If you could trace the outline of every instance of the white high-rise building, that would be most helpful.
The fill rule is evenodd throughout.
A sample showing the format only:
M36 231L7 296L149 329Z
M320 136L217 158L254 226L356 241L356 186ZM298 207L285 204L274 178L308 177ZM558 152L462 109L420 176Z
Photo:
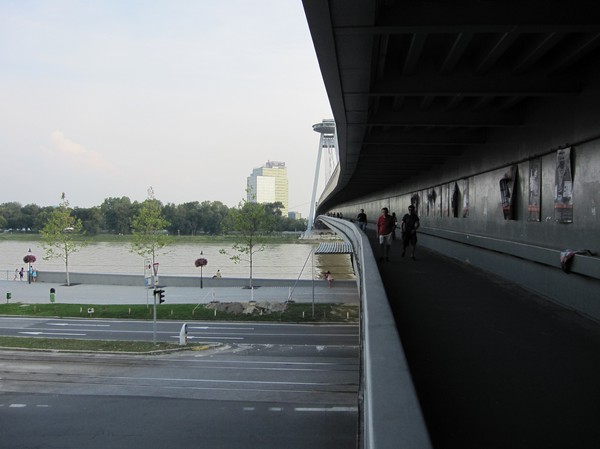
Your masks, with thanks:
M284 162L269 161L262 166L254 169L252 173L247 179L248 194L247 198L248 202L267 203L281 202L284 205L281 211L283 217L287 216L288 208L288 186L287 169Z

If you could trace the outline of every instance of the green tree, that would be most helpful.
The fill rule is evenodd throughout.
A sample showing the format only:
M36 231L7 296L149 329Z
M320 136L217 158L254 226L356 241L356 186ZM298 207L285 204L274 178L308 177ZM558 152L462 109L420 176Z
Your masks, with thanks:
M106 198L100 207L106 229L117 234L129 234L131 230L131 222L132 218L135 214L135 206L128 197L123 197L119 198Z
M90 208L78 208L76 206L73 210L73 214L82 222L83 229L86 235L95 235L99 233L102 228L103 224L103 219L102 214L98 206Z
M69 207L69 203L63 193L61 197L61 204L51 212L44 226L40 231L42 238L42 247L46 250L45 260L53 258L62 258L65 264L66 276L66 284L70 287L69 264L70 256L88 243L86 240L81 239L82 231L83 227L81 221L72 215L72 211Z
M21 209L22 217L21 227L30 230L35 230L36 232L40 229L35 229L36 219L42 209L38 205L34 204L24 205Z
M282 210L284 206L282 202L274 202L272 203L265 203L265 208L266 212L272 215L274 215L278 217L282 217Z
M6 220L6 228L16 230L23 228L22 213L22 205L17 202L10 202L8 203L4 203L0 205L0 212Z
M229 208L220 201L208 202L210 201L205 201L200 204L201 210L201 218L202 216L201 226L205 233L212 234L210 235L220 234L223 230L222 226L225 219L229 212Z
M229 212L225 219L223 224L226 231L231 232L234 238L234 243L231 248L238 254L231 255L224 249L219 251L223 254L230 255L230 258L234 263L238 263L243 260L249 262L249 286L253 289L253 264L254 254L265 250L265 235L271 233L275 224L275 217L272 213L268 213L264 204L251 202L243 200L236 208L229 209Z
M132 228L132 236L131 251L140 255L145 259L151 259L153 265L156 261L157 254L160 254L162 249L172 243L172 237L168 235L165 231L169 226L169 222L162 216L162 205L159 201L155 199L153 190L149 187L148 194L148 198L141 204L137 213L133 218L131 222Z
M164 207L164 213L166 218L171 224L169 229L172 234L179 235L195 235L197 231L200 218L199 213L199 202L188 202L180 205L168 204Z
M55 207L51 206L46 206L41 209L39 213L38 213L34 222L34 228L38 230L41 230L45 225L54 211Z
M279 217L277 223L275 231L278 232L301 232L305 230L307 226L307 219L292 219L288 217Z

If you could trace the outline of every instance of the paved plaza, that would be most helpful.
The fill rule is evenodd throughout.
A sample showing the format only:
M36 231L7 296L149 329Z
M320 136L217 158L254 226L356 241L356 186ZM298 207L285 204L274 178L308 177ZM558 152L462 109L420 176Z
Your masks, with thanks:
M212 301L227 302L246 302L252 300L258 301L283 302L291 298L294 302L305 303L342 303L359 304L357 285L353 282L335 282L331 289L324 280L315 281L314 285L295 286L292 279L289 286L261 287L253 289L226 286L210 288L188 287L164 287L166 304L187 304L208 303ZM25 281L0 281L0 300L4 302L41 303L50 302L50 288L55 289L56 303L99 304L145 304L153 301L152 291L142 286L126 286L83 284L68 286L60 284L38 282L29 284Z

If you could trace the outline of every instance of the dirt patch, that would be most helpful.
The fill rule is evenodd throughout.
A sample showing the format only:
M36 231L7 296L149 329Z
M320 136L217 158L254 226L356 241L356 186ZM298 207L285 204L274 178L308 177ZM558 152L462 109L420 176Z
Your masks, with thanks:
M287 308L288 302L266 302L268 301L260 302L253 301L247 302L220 302L214 301L207 304L205 308L221 312L230 313L236 315L242 314L247 315L261 315L284 312Z

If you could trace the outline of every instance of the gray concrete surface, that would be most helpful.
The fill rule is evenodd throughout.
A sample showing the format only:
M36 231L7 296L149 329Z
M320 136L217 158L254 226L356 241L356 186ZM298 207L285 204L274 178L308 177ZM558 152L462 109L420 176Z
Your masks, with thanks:
M325 281L315 281L314 288L309 282L292 288L295 282L291 279L289 286L259 287L253 290L232 286L204 288L194 287L164 287L166 303L177 304L220 302L244 302L252 300L259 301L282 302L290 298L296 302L311 303L344 303L359 303L357 288L355 282L335 282L331 289ZM50 303L50 289L55 288L57 303L103 304L144 304L153 302L152 291L140 286L81 284L67 286L63 284L39 282L29 284L24 281L0 281L0 302ZM12 297L7 300L7 293Z
M380 263L379 267L433 444L434 448L513 449L588 448L597 447L600 440L600 325L508 281L423 247L417 248L416 260L401 256L402 244L398 239L391 248L390 262ZM377 255L378 247L373 233L369 233L373 250Z

